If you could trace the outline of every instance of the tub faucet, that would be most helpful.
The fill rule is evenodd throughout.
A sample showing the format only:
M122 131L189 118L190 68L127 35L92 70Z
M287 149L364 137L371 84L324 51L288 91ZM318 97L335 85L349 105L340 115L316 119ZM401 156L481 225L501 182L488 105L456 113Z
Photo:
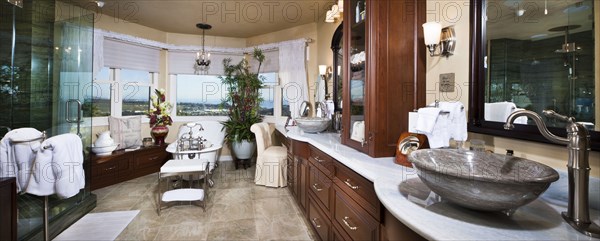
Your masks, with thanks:
M543 113L546 117L568 123L566 124L567 133L567 138L557 136L551 133L546 126L541 116L532 111L526 110L518 110L509 115L504 126L505 130L512 130L514 127L513 123L515 119L521 116L526 116L530 118L534 121L542 135L551 142L564 145L567 145L568 153L568 188L569 186L568 207L567 212L562 212L562 216L566 222L570 224L576 230L588 236L596 238L600 238L600 226L594 223L590 220L589 209L589 176L590 168L589 163L590 141L590 136L588 131L582 124L576 123L575 118L561 115L551 110L544 110Z

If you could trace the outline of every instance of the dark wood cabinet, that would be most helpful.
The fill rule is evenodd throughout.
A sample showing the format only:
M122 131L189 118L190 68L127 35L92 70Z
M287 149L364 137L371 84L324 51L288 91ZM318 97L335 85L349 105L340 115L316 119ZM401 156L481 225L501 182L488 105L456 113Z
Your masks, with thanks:
M322 211L317 202L312 195L309 195L308 210L307 217L310 224L317 234L321 240L331 240L332 230L331 219L326 214L327 212Z
M426 1L416 0L351 0L345 3L343 27L344 42L343 106L343 116L342 144L352 147L373 157L393 156L398 139L401 133L408 130L408 112L425 105L425 80L426 49L423 43L423 34L421 26L426 21ZM361 121L364 125L364 133L359 129ZM360 138L362 132L365 138Z
M13 177L9 178L0 178L0 240L17 240L17 206L16 197L17 193L16 188L16 179Z
M288 143L288 188L303 211L310 225L321 240L422 240L422 238L400 222L382 206L376 195L373 183L335 159L308 143L288 139L282 135L278 136L283 144Z
M292 152L292 158L288 157L288 181L289 187L297 202L300 206L305 213L307 209L307 200L308 202L307 192L308 164L309 146L307 143L298 141L291 140L290 144Z
M91 190L93 190L129 180L153 173L158 172L160 168L171 156L166 150L166 145L161 146L155 146L143 148L136 150L127 152L123 150L116 151L112 154L107 156L98 156L92 154L91 183Z
M347 194L338 187L338 185L334 185L334 192L335 208L332 222L334 226L336 226L341 230L354 240L379 240L379 222L368 213L356 202Z

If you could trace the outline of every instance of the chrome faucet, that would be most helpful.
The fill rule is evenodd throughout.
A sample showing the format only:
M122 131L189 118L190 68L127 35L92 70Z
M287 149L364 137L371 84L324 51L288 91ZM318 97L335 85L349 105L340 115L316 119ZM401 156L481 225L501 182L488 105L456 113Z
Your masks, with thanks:
M319 117L323 118L327 117L328 110L327 105L325 101L315 102L315 117ZM319 113L320 110L320 115Z
M590 220L589 209L589 176L590 168L589 163L590 141L590 136L588 131L582 124L576 123L575 118L561 115L551 110L544 110L543 113L546 117L568 123L566 124L567 133L567 138L557 136L551 133L546 126L541 116L532 111L526 110L518 110L509 115L504 126L505 130L512 130L514 127L513 123L519 116L526 116L533 119L539 130L544 137L550 141L558 144L567 145L568 153L568 187L569 185L568 207L567 212L562 212L562 216L566 222L570 224L576 230L588 236L596 238L600 238L600 226L594 223Z

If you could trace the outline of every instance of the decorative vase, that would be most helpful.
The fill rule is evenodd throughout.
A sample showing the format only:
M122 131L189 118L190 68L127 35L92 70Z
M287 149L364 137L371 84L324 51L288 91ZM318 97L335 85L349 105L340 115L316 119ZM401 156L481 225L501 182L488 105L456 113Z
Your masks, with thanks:
M161 125L156 125L158 126L154 126L151 130L151 136L152 136L154 140L154 144L159 146L164 144L164 140L168 134L169 130L167 126Z
M250 159L253 155L256 149L256 145L255 141L242 140L241 142L233 142L231 143L233 151L237 159L243 160Z

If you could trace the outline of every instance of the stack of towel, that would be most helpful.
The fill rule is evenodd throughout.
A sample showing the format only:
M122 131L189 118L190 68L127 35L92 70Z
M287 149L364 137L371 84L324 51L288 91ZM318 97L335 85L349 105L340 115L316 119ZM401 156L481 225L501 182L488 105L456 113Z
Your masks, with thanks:
M513 102L497 102L493 103L484 103L484 120L488 121L499 122L506 122L509 115L513 112L521 109L517 108ZM527 124L527 117L523 116L516 119L514 123L519 124Z
M0 177L17 177L17 192L24 192L40 196L46 196L55 194L60 198L68 198L76 195L85 185L85 176L83 166L83 153L82 142L79 136L72 134L65 134L56 136L48 139L40 143L40 141L35 141L20 143L12 143L23 140L29 140L41 137L42 133L32 128L21 128L8 132L0 142Z
M33 128L21 128L10 131L4 136L0 142L0 177L16 177L17 192L21 192L27 185L31 171L31 166L35 159L37 151L41 146L40 141L36 141L14 144L11 141L28 140L38 138L42 136L43 133Z
M450 139L454 139L456 141L464 141L468 138L466 115L463 104L459 102L439 102L439 107L434 107L420 108L418 111L416 129L417 133L425 134L428 138L429 146L432 148L448 147Z
M30 179L26 192L32 194L40 196L45 196L55 194L60 198L68 198L77 194L85 185L85 176L83 168L83 152L81 139L77 135L68 133L56 136L46 140L41 144L48 149L41 149L37 152L33 173L34 178Z

